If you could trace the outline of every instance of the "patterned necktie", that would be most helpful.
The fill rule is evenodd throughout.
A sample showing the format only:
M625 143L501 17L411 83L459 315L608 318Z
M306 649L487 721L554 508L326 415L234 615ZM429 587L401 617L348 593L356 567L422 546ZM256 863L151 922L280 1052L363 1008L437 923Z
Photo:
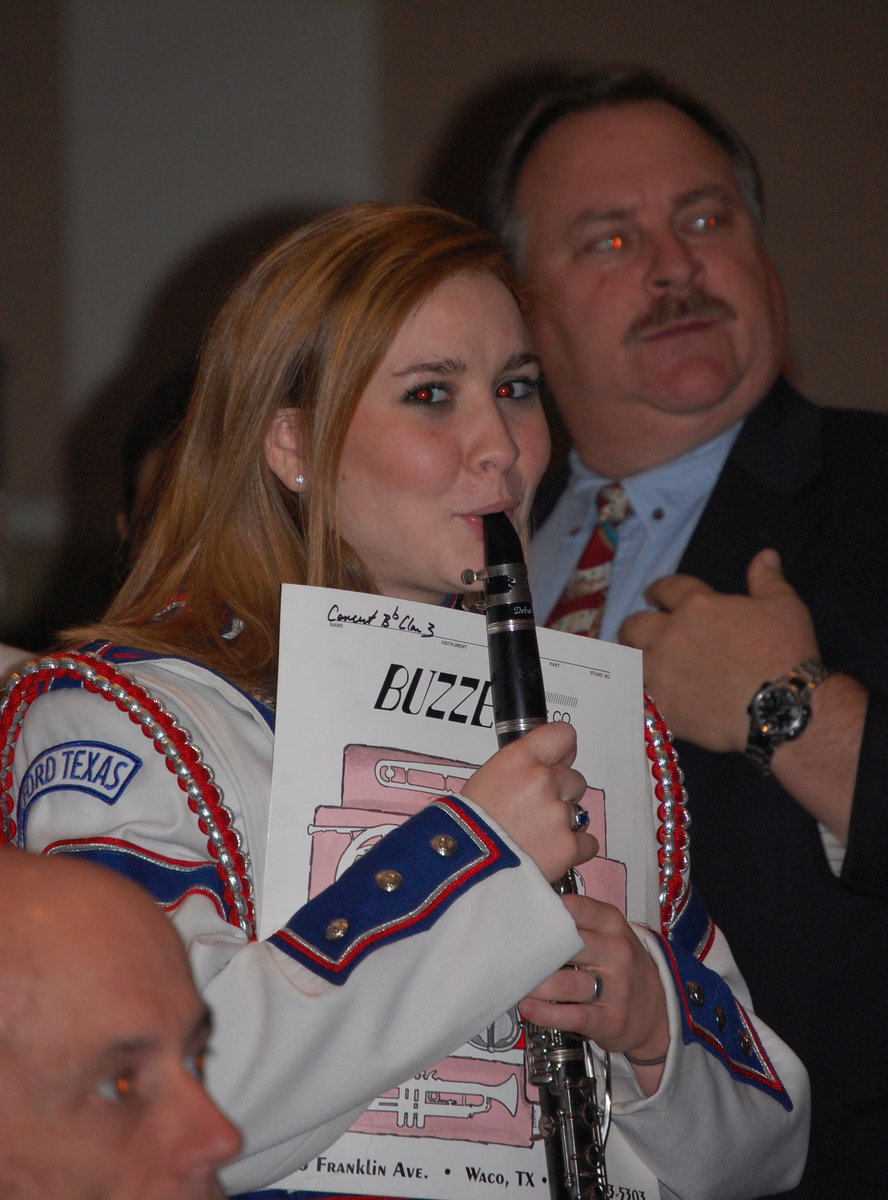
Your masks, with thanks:
M591 536L563 592L546 623L547 627L592 637L598 635L610 578L617 538L617 527L632 512L628 497L619 481L602 486L596 497L598 519Z

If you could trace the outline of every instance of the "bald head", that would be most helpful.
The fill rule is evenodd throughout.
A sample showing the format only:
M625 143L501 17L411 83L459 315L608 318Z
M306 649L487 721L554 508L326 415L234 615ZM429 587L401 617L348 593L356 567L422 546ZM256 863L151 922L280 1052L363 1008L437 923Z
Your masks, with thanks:
M0 854L0 906L17 919L0 924L0 1067L0 1194L7 1200L63 1195L73 1200L220 1198L215 1171L239 1150L240 1136L206 1096L199 1076L210 1030L210 1017L194 988L186 956L175 930L144 891L115 874L82 862L2 850Z
M187 957L173 928L144 890L111 872L71 858L30 855L9 848L0 852L0 904L5 912L17 912L17 921L0 927L0 949L3 963L0 986L15 986L17 978L25 986L29 977L63 975L70 969L76 974L86 970L98 984L97 972L120 971L129 963L134 966L150 957L155 966L180 978L188 977Z

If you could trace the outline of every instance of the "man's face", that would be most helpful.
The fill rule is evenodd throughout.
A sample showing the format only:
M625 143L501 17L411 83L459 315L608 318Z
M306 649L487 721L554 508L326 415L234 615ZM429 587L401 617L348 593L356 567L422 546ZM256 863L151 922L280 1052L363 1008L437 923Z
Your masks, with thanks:
M531 286L531 328L548 382L582 455L590 465L617 440L646 439L659 461L672 456L671 446L706 441L753 408L778 373L784 351L785 323L781 288L742 196L733 167L722 149L686 116L662 102L651 101L573 114L552 125L531 152L519 180L515 207L525 230L522 265Z
M71 1200L222 1200L215 1170L238 1151L241 1137L207 1097L199 1077L209 1034L209 1016L194 989L184 952L173 928L161 914L143 931L144 910L141 906L108 937L93 929L84 929L83 937L31 957L15 990L17 1012L5 1011L0 1074L0 1194L7 1200L45 1200L53 1195ZM102 912L93 911L93 926L102 923Z

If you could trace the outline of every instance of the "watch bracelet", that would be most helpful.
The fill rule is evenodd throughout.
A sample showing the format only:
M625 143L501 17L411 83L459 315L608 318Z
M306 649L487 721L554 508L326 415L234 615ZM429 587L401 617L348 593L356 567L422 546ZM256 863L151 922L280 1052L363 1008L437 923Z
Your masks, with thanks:
M765 740L761 731L754 726L753 705L757 696L765 689L789 685L800 690L796 693L804 698L803 703L810 715L810 698L816 688L834 671L825 666L819 656L804 660L776 679L763 682L754 694L747 708L751 718L745 753L745 757L764 775L772 774L770 762L774 751L786 741L794 740L804 732L809 718L805 719L803 725L793 733L780 737L776 735Z

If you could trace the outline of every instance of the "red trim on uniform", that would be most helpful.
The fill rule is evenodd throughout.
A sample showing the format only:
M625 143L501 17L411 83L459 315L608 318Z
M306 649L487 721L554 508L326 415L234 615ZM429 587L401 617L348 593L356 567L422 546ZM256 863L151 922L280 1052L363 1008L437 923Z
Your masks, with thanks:
M714 923L709 918L708 927L708 934L706 940L700 949L694 955L699 962L704 962L710 951L715 941L716 929Z
M423 905L401 920L370 931L358 940L344 957L335 961L319 955L314 948L285 926L276 931L275 936L327 971L336 973L347 967L371 945L378 941L400 934L423 921L457 890L477 874L499 861L501 854L499 846L475 821L469 811L449 797L439 797L433 803L439 807L446 808L457 822L466 826L476 840L481 842L486 851L485 855L452 877L446 885Z
M742 1018L743 1025L753 1042L764 1069L756 1069L747 1066L730 1055L724 1045L704 1027L694 1020L692 1010L683 986L679 986L676 991L688 1025L700 1041L705 1042L721 1058L730 1065L733 1072L746 1078L777 1093L783 1093L785 1090L764 1049L746 1011L737 999L732 997ZM681 982L677 963L667 941L664 945L674 977Z
M247 905L249 922L255 938L255 919L250 883L243 854L239 847L228 816L223 807L222 795L211 774L181 728L146 689L102 659L92 654L70 653L54 657L83 664L136 700L160 726L187 764L200 790L202 798L211 811L228 850ZM59 665L30 671L19 679L11 689L0 719L0 744L9 745L9 753L0 782L0 798L9 814L12 810L12 768L15 746L21 727L20 714L59 677L77 679L85 689L112 702L136 724L164 758L168 768L175 774L175 769L158 741L136 713L131 712L123 701L100 688L75 668ZM240 925L224 868L218 862L218 852L209 838L205 823L199 819L198 826L207 838L207 851L216 865L228 910L224 918L234 926ZM15 824L11 817L5 822L9 841L15 834ZM187 804L193 813L197 811L196 803L189 795ZM187 784L177 776L179 786L187 795ZM10 742L8 736L14 720L18 721Z
M116 837L100 836L61 839L48 844L41 853L46 854L53 854L61 847L76 846L109 846L119 848L146 858L173 866L188 869L192 869L200 865L193 860L173 858Z
M663 875L664 857L663 845L665 840L663 822L666 814L663 799L662 777L658 769L658 759L645 723L645 747L647 756L651 763L651 774L655 782L654 793L658 801L657 818L660 824L657 830L659 875L659 889L667 894L661 910L661 932L667 939L670 926L674 924L688 902L690 891L688 885L687 828L688 818L684 800L686 795L670 732L658 709L649 696L645 695L645 704L662 738L668 763L670 782L672 787L674 828L673 839L675 850L673 864L674 872L667 886Z
M108 846L120 849L135 856L190 870L202 864L189 860L176 859L144 848L136 844L119 839L102 836L64 839L48 844L41 853L45 855L68 853L68 848L82 846ZM201 885L195 885L182 894L176 901L168 903L154 896L157 905L167 913L174 913L190 895L199 895L210 900L223 920L228 919L218 895L214 892Z
M182 895L178 901L168 904L161 903L160 906L166 913L170 914L175 913L182 904L191 896L201 896L211 901L222 920L229 920L217 895L209 889L198 886L190 889Z
M500 854L500 847L493 839L476 821L471 811L451 797L445 796L439 796L432 802L435 806L448 809L455 819L469 828L475 838L483 843L493 861L498 861Z

